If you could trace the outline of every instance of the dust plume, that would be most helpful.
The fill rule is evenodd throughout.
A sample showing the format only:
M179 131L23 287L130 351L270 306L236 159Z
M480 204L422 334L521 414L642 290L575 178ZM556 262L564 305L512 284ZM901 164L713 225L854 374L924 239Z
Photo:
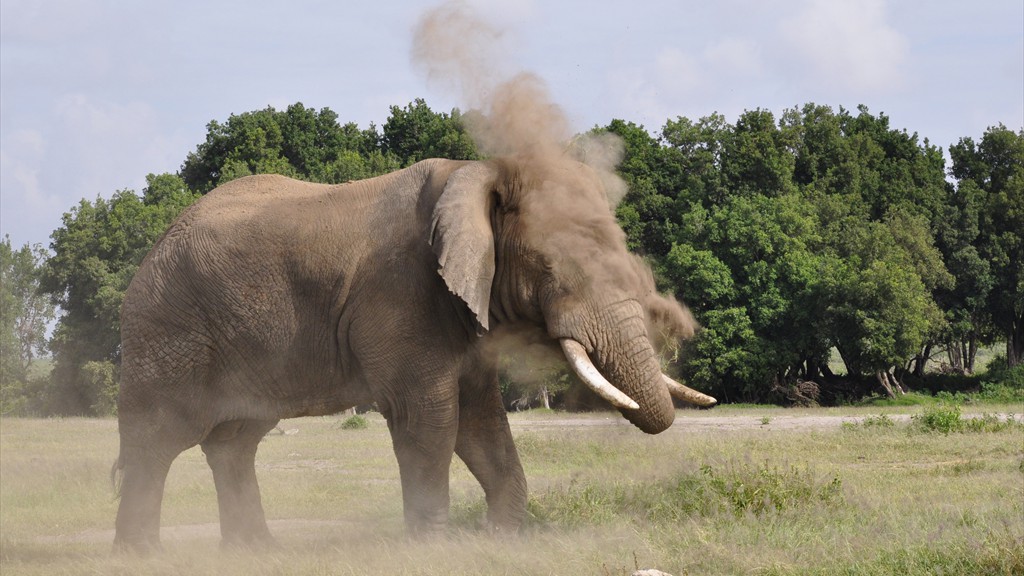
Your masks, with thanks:
M482 19L463 1L450 1L425 13L415 28L412 49L412 61L425 73L428 81L455 94L468 109L465 118L468 130L479 150L486 156L517 156L544 163L560 163L572 160L581 161L597 171L613 207L625 195L626 187L613 171L622 158L623 146L616 136L609 134L573 138L574 133L566 112L553 101L545 82L535 74L524 71L514 72L503 32Z
M638 296L646 312L648 332L656 349L675 351L679 340L691 337L697 326L690 311L675 299L658 295L650 268L638 258L623 253L621 258L609 258L616 251L608 246L625 246L624 234L609 214L627 193L627 187L615 170L624 157L624 144L618 136L610 133L588 133L577 135L564 109L554 102L546 82L536 74L516 68L507 33L482 18L464 1L452 0L426 12L415 26L412 44L412 61L425 75L428 83L455 96L465 109L464 122L479 151L487 157L518 158L532 167L533 180L529 185L545 191L526 200L544 206L531 212L532 229L549 237L552 242L576 254L596 251L582 260L600 264L588 269L587 276L595 286L619 286ZM553 367L563 365L564 357L545 335L513 330L491 335L497 349L514 350L518 361L512 364L513 377L520 382L535 382L544 379ZM544 174L554 174L565 186L558 190L546 186ZM604 190L607 205L588 194L599 187ZM580 161L592 170L579 171Z

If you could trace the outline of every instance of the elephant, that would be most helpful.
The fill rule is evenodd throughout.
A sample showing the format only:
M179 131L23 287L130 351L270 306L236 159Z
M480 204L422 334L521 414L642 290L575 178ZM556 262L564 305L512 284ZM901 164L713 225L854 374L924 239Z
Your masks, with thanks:
M485 492L488 525L494 530L516 531L526 514L526 482L498 389L496 352L487 343L504 329L534 330L552 350L560 349L581 380L642 431L654 434L669 428L676 414L672 396L705 407L716 401L665 376L653 341L661 334L693 334L692 317L681 304L656 292L650 271L629 253L598 172L581 163L516 156L476 161L426 160L384 176L336 185L316 184L275 175L248 176L219 186L185 210L148 252L126 291L122 308L122 359L118 401L119 452L112 471L120 486L114 548L143 551L159 549L160 512L165 480L172 461L184 450L199 444L212 471L218 502L222 545L261 545L274 542L266 523L254 465L258 442L284 418L334 414L354 406L375 403L387 422L399 468L406 531L415 536L444 531L449 509L449 469L454 454L464 461Z

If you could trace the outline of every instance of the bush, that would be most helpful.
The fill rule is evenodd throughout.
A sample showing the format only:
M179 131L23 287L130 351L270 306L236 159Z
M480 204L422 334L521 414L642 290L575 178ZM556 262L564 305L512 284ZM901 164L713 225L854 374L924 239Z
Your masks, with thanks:
M961 431L965 425L961 417L961 409L958 403L944 402L939 404L926 407L922 413L912 416L912 422L920 429L927 432L939 432L947 435L952 432Z
M1010 429L1024 428L1024 424L1020 423L1011 415L1006 418L987 413L971 418L962 418L960 404L956 402L943 402L932 406L926 407L922 414L912 416L913 427L926 432L939 432L947 435L953 432L999 432Z
M980 378L985 382L1002 386L1024 392L1024 364L1020 364L1012 368L1008 367L1005 355L997 355L988 365L988 369Z
M863 419L862 424L865 428L873 427L884 428L891 428L895 426L895 422L892 418L885 414L880 414L877 416L868 416Z
M346 430L353 430L364 429L368 427L368 421L363 415L356 414L341 422L340 428Z
M1015 387L1010 384L998 382L982 382L980 391L972 396L978 400L995 403L1024 403L1024 387Z

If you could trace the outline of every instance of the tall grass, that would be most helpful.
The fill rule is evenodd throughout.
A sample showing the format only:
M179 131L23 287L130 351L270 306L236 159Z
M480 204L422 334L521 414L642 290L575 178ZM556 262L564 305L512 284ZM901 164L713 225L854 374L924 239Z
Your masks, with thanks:
M746 428L696 431L695 418L710 418L709 413L681 412L673 428L658 436L646 436L609 415L607 425L571 425L580 417L518 414L511 419L530 487L529 518L520 535L491 534L484 528L484 494L463 464L452 463L452 526L447 536L415 542L404 538L398 471L384 420L371 413L358 433L341 429L342 418L306 418L283 423L293 434L267 436L256 461L268 519L282 546L277 551L218 551L216 499L210 474L199 450L189 450L176 461L168 480L163 516L165 553L146 559L109 553L116 505L106 476L117 450L114 420L0 419L0 574L291 574L625 574L650 566L674 574L1024 574L1024 438L1020 426L960 429L948 434L929 432L882 414L874 424L799 431L757 425L762 408L725 413Z

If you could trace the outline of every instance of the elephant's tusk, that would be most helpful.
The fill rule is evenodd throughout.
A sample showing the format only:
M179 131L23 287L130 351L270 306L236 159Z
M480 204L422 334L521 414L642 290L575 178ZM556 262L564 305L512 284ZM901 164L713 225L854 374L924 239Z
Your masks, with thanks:
M662 378L672 396L682 401L701 406L711 406L717 403L717 400L713 397L706 395L677 382L663 373Z
M564 354L575 372L586 385L597 394L617 408L634 410L639 409L639 405L627 395L608 382L593 364L583 346L578 342L569 338L564 338L559 340Z

